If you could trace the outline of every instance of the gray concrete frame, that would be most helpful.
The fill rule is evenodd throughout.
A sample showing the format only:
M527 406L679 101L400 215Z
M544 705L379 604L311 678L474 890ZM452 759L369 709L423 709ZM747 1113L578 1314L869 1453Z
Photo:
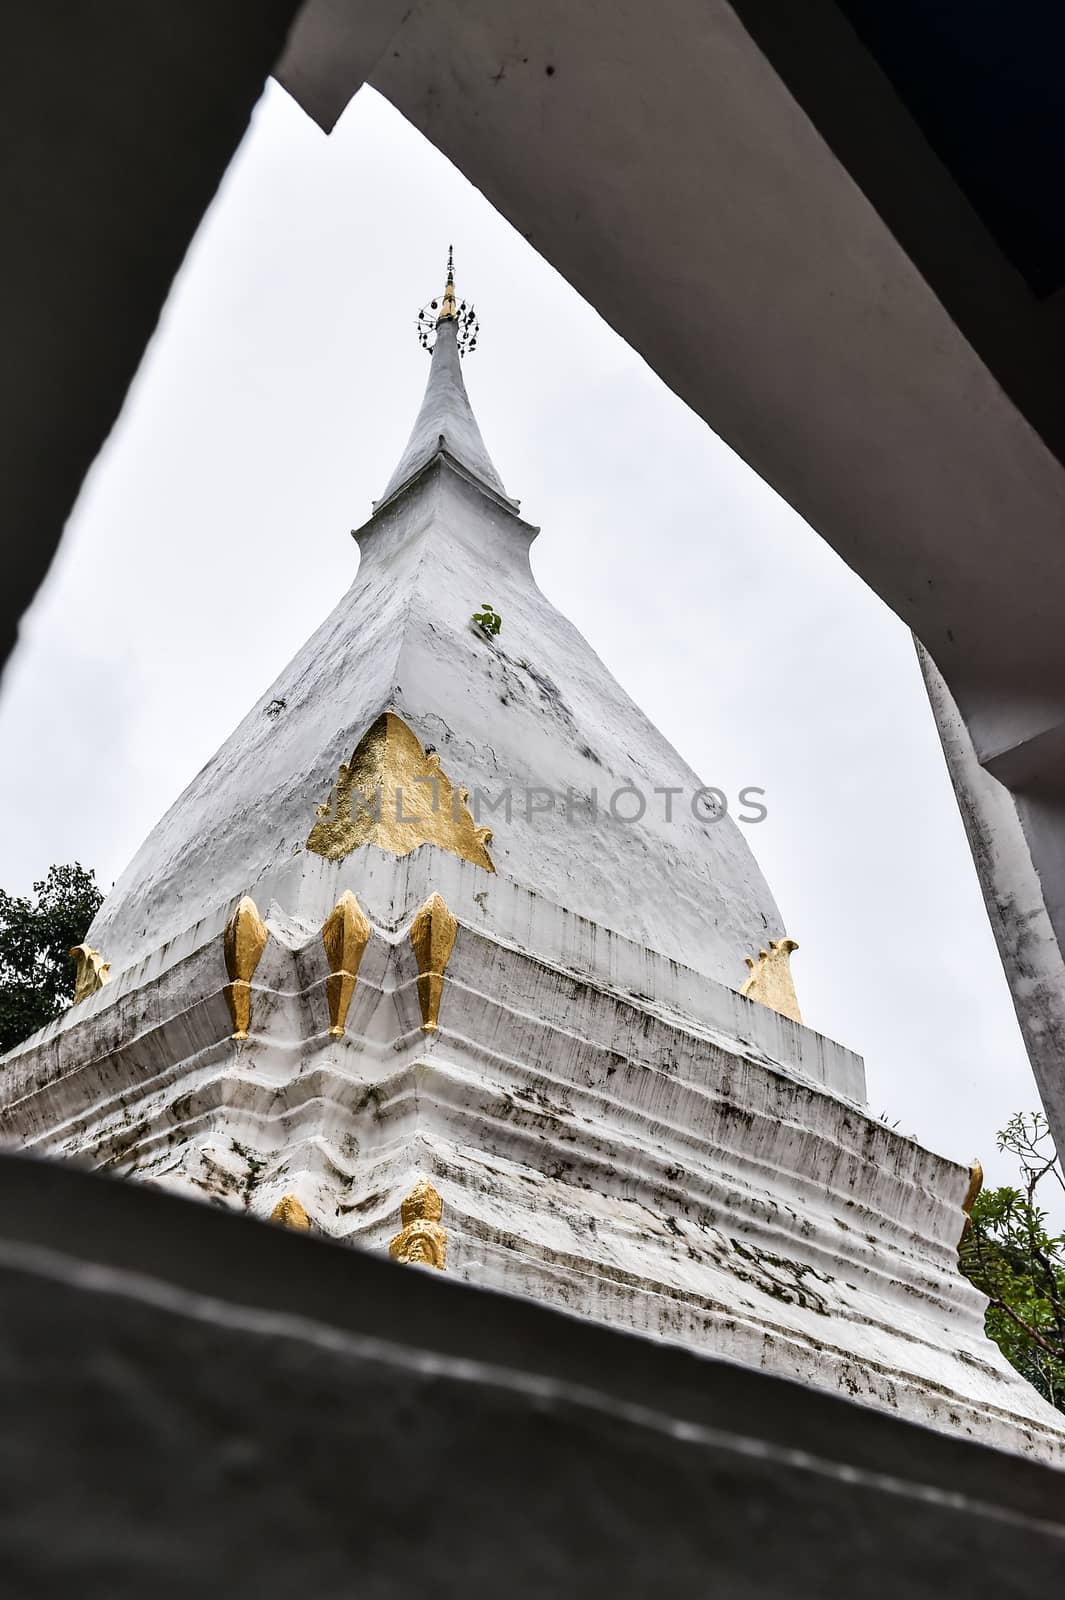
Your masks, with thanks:
M167 1599L196 1592L244 1597L482 1597L728 1595L731 1600L821 1600L828 1595L935 1600L958 1592L1000 1600L1058 1591L1065 1569L1061 1473L883 1415L779 1378L595 1326L567 1315L153 1190L47 1163L0 1156L0 1368L6 1381L0 1558L10 1594Z

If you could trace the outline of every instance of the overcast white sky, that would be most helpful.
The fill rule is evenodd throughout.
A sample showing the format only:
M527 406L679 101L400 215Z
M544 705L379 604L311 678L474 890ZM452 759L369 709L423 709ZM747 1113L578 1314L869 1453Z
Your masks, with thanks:
M364 88L329 139L272 83L176 283L118 426L87 481L52 572L27 620L0 699L0 885L22 892L54 862L80 858L109 887L149 829L347 589L357 561L349 530L364 521L399 457L420 399L428 364L413 335L416 309L439 291L448 242L454 241L460 293L474 297L483 332L465 375L486 442L507 487L543 531L532 551L538 582L704 779L733 795L747 783L767 789L768 820L745 831L800 949L792 963L806 1021L866 1056L871 1110L963 1162L979 1153L991 1178L1012 1182L1012 1163L994 1153L995 1129L1038 1102L907 631L841 560L688 409L421 135L373 91Z

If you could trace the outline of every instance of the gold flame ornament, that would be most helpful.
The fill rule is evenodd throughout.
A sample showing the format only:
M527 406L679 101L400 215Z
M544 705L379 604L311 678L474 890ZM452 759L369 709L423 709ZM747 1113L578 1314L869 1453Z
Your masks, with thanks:
M750 972L740 991L742 995L770 1008L798 1023L802 1020L790 966L790 954L799 948L797 942L787 937L769 941L769 950L760 950L757 962L749 956L744 959Z
M322 929L322 940L331 971L326 984L332 1036L340 1037L344 1035L348 1011L356 985L359 968L371 936L371 925L352 891L344 891Z
M103 961L99 950L84 944L70 948L69 954L76 964L75 991L72 1004L77 1004L99 990L110 981L110 963Z
M410 938L418 967L417 987L422 1015L422 1032L437 1031L445 972L454 947L458 924L441 896L434 892L414 916L410 931Z
M965 1219L959 1242L959 1249L964 1241L971 1226L971 1213L976 1200L982 1190L984 1178L982 1164L975 1159L970 1168L970 1178L965 1198L962 1204L962 1209L965 1215Z
M268 941L268 931L253 900L246 895L241 900L226 927L224 935L224 954L229 981L224 991L234 1025L233 1040L247 1040L251 1017L251 980Z
M402 1263L432 1267L444 1271L446 1262L446 1231L440 1222L443 1207L439 1193L428 1179L422 1177L401 1204L402 1230L390 1240L389 1253L392 1258Z
M388 711L377 718L358 743L349 762L342 763L328 799L316 808L318 818L306 840L306 849L336 862L368 843L401 858L425 843L437 846L489 872L496 871L487 849L493 831L477 826L467 805L468 790L455 787L441 768L436 752L427 753L416 735L397 714Z
M308 1214L296 1196L290 1193L283 1196L272 1209L270 1221L296 1231L309 1231L311 1226Z

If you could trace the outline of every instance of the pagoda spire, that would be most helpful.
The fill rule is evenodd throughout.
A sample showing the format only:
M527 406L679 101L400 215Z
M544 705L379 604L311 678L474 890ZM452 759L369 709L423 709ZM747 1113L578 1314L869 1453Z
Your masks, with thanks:
M500 477L487 452L466 391L461 368L461 356L476 348L477 324L472 305L456 298L453 251L449 246L446 286L442 296L421 310L418 320L419 340L431 354L430 370L424 397L406 448L376 507L383 505L438 455L444 454L463 467L474 479L511 504Z
M454 280L453 246L449 246L446 286L438 319L437 325L447 320L458 320L458 314L455 295Z

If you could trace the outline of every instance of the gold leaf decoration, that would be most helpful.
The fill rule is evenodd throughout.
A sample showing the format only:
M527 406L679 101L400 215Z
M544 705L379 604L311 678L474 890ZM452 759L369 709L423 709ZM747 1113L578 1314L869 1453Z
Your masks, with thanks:
M331 1025L329 1033L337 1038L344 1034L348 1010L355 989L359 967L371 936L371 926L356 897L351 891L344 891L322 929L322 939L331 971L326 981Z
M308 1214L296 1196L290 1193L283 1196L277 1203L271 1213L271 1221L297 1231L309 1231L311 1224Z
M251 1016L251 980L268 941L268 931L253 900L244 895L225 928L224 939L225 963L230 980L224 991L234 1025L233 1039L247 1039Z
M971 1226L971 1214L973 1206L983 1187L984 1175L982 1164L976 1159L970 1167L970 1178L965 1198L962 1205L962 1209L965 1215L965 1220L959 1242L959 1249Z
M422 1177L401 1204L402 1230L390 1240L389 1252L392 1258L402 1263L429 1266L445 1271L446 1257L446 1230L440 1223L443 1206L439 1193L428 1179Z
M443 988L444 974L454 946L458 924L440 895L433 893L416 914L411 925L410 936L419 970L417 984L422 1017L422 1031L431 1032L437 1030Z
M85 944L70 948L69 955L76 963L75 991L72 1004L76 1004L93 994L110 981L110 963L103 961L98 950Z
M799 948L797 942L786 937L769 941L769 950L760 950L757 962L749 956L744 958L750 973L739 993L772 1009L800 1024L802 1019L790 967L790 953Z
M414 732L392 711L380 715L357 744L350 761L342 764L328 800L317 808L318 818L306 840L307 849L330 860L338 861L369 842L401 858L424 843L434 844L489 872L496 871L486 848L492 839L492 829L477 826L467 806L468 790L455 787L441 768L436 752L427 754Z

